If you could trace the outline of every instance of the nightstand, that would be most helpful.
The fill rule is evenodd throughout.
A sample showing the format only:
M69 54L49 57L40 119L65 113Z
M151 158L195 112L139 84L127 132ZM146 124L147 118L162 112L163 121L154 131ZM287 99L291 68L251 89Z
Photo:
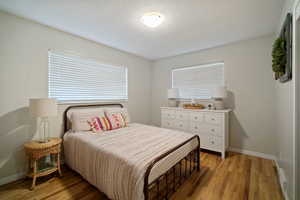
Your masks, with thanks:
M48 175L54 172L58 171L58 172L60 176L62 175L60 167L60 156L62 139L58 138L50 138L48 142L44 143L41 143L37 141L31 141L25 144L24 145L25 151L29 159L29 172L27 176L33 178L33 180L31 188L33 190L35 187L36 179L39 177ZM47 157L49 157L49 162L47 162Z

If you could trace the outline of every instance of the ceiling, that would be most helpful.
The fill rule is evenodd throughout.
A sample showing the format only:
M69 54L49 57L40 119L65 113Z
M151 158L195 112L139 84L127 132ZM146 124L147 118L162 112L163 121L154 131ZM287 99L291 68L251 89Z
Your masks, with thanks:
M79 1L69 0L0 0L0 9L38 22L82 37L97 42L153 60L203 49L211 48L233 42L248 39L276 32L284 0L83 0ZM150 28L141 23L140 19L143 14L151 11L158 12L164 15L165 19L163 23L156 28Z

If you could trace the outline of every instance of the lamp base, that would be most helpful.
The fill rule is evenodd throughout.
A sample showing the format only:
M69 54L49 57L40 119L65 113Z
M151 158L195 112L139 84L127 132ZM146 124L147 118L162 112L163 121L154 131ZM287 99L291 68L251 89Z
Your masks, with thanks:
M178 103L177 100L170 100L169 98L168 102L168 106L171 107L178 107Z
M214 99L214 106L216 110L224 110L225 109L223 100L221 99Z
M41 143L45 143L49 142L49 125L48 118L46 117L42 117L40 121L40 122L39 132L40 138L38 142Z
M51 140L45 139L47 140L39 140L36 142L41 143L47 143Z

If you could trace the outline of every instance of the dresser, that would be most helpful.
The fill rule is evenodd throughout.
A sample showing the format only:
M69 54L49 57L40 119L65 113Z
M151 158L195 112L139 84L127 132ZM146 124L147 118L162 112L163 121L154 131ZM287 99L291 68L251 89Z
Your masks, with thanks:
M225 159L226 151L229 145L229 114L231 110L206 110L208 109L198 110L186 109L178 107L161 107L161 126L164 128L179 130L189 133L195 134L199 135L200 139L200 144L201 148L213 151L220 152L223 158Z

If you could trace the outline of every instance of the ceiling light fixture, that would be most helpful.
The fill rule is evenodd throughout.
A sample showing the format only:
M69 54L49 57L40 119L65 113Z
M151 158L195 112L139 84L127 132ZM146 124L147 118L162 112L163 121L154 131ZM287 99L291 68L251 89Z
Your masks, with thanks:
M149 27L154 28L161 24L163 22L164 18L164 16L162 14L154 12L149 12L151 13L147 13L143 15L141 19L142 23Z

